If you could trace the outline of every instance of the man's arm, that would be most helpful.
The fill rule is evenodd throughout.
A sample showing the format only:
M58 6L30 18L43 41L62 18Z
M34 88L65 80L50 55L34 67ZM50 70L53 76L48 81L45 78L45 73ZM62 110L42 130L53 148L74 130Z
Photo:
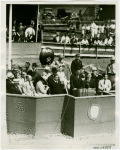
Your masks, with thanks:
M74 61L72 61L71 66L71 71L73 75L74 73Z

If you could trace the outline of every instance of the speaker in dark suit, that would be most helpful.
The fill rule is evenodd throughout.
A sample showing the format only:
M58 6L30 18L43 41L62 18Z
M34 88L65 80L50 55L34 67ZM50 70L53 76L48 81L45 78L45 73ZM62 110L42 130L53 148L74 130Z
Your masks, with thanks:
M80 68L81 70L82 66L82 61L80 59L80 54L76 54L75 57L76 58L72 61L71 66L71 70L72 74L75 74L75 71L78 69L76 68Z

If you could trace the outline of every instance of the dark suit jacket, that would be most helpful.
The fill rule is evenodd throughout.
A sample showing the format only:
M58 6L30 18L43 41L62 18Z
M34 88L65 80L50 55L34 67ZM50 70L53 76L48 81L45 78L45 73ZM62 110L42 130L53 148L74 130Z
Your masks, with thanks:
M73 92L74 87L75 88L80 89L82 85L81 75L80 77L79 75L79 78L75 76L77 75L72 74L70 77L70 93L72 96Z
M6 79L6 93L17 94L22 94L17 86L8 79Z
M65 87L61 84L60 80L59 79L57 84L53 79L53 76L51 76L53 75L49 76L48 81L48 85L50 88L51 94L64 94L63 88Z
M85 88L95 88L95 81L92 77L89 82L86 80L85 81Z
M79 68L81 69L82 67L82 61L80 59L79 61L75 59L75 60L72 61L71 66L71 70L72 74L75 74L76 69Z

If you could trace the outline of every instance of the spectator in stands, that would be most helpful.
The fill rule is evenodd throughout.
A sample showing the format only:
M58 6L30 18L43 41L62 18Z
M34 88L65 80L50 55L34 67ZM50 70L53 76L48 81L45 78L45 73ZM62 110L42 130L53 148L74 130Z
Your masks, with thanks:
M33 20L31 20L30 24L30 28L31 27L35 29L35 21Z
M93 39L95 35L95 31L96 25L94 22L94 20L91 24L91 32Z
M10 72L7 73L6 86L6 93L17 94L22 94L20 90L16 84L14 84L13 79L14 79L14 75Z
M113 40L112 36L109 36L108 39L108 45L110 45L111 47Z
M109 30L110 34L110 35L114 35L115 33L115 24L111 24L110 27L110 32Z
M94 43L94 37L93 39L91 35L90 38L88 40L89 45L93 45Z
M65 43L66 42L66 38L64 33L61 38L61 42L59 43Z
M55 65L59 67L59 66L63 65L61 66L65 67L66 63L64 60L64 57L61 53L58 57L58 60L55 61Z
M105 36L108 36L109 30L108 26L106 25L108 24L105 24L104 31Z
M98 45L98 39L97 36L94 40L94 45Z
M32 67L33 71L32 78L34 86L35 86L35 82L34 81L35 79L39 74L37 67L37 64L36 63L32 63Z
M84 23L82 26L82 36L84 37L86 33L86 32L85 28L86 30Z
M28 96L37 96L35 89L33 85L32 78L30 75L27 75L26 78L26 82L24 82L23 87L23 93Z
M20 23L19 28L19 33L20 37L19 41L22 42L24 42L24 28L22 24L23 23Z
M74 46L77 44L78 40L78 37L77 39L76 34L73 34L73 35L70 40L71 45Z
M62 84L57 73L58 73L58 72L57 68L53 67L52 70L52 74L53 75L49 76L48 81L48 85L50 88L51 94L64 94L64 89L63 91L64 87L64 84Z
M95 29L94 33L95 32L94 38L96 38L99 30L98 29L98 24L95 24L97 25L94 27Z
M97 44L98 46L102 46L101 40L103 39L99 38L98 37Z
M57 32L55 37L54 38L54 42L60 43L61 37L60 39L60 34L61 33Z
M65 35L64 33L61 39L61 43L70 43L70 39L67 34L66 32Z
M89 43L86 37L85 36L81 42L81 45L85 46L89 45Z
M80 59L80 54L76 54L75 57L76 58L72 61L71 66L71 70L72 74L75 74L77 68L83 69L82 68L82 61Z
M107 74L112 76L116 74L116 68L115 61L115 57L111 57L110 62L111 63L107 65Z
M101 39L101 46L105 46L105 44L104 39Z
M100 94L103 94L104 91L109 92L111 88L111 82L108 78L108 75L107 74L103 74L103 79L100 80L98 86Z
M82 68L77 67L74 73L74 75L73 73L70 77L70 94L73 95L73 90L78 89L82 88L81 87L81 82L80 69Z
M91 88L95 88L95 82L93 78L92 77L91 73L88 73L87 75L87 79L85 81L85 88L88 88L86 89Z
M46 95L50 93L50 90L47 84L47 83L46 79L44 75L39 75L38 78L38 82L36 84L36 91L39 96L42 95Z
M33 72L30 62L26 62L25 64L26 72L27 74L33 76Z
M86 27L86 35L90 34L91 33L90 29L90 25L88 24Z

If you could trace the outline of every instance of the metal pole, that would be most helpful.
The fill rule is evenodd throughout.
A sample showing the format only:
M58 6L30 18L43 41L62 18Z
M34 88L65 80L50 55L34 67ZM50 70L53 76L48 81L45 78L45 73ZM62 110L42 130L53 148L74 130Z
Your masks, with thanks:
M11 57L12 51L11 53L12 49L12 4L10 4L9 15L9 50L8 63L8 69L11 70L11 60L12 62Z
M96 64L98 64L97 61L98 53L98 49L96 44L95 48L96 46Z
M37 43L38 31L38 23L39 11L39 4L38 6L37 16L37 20L36 33L36 41Z

